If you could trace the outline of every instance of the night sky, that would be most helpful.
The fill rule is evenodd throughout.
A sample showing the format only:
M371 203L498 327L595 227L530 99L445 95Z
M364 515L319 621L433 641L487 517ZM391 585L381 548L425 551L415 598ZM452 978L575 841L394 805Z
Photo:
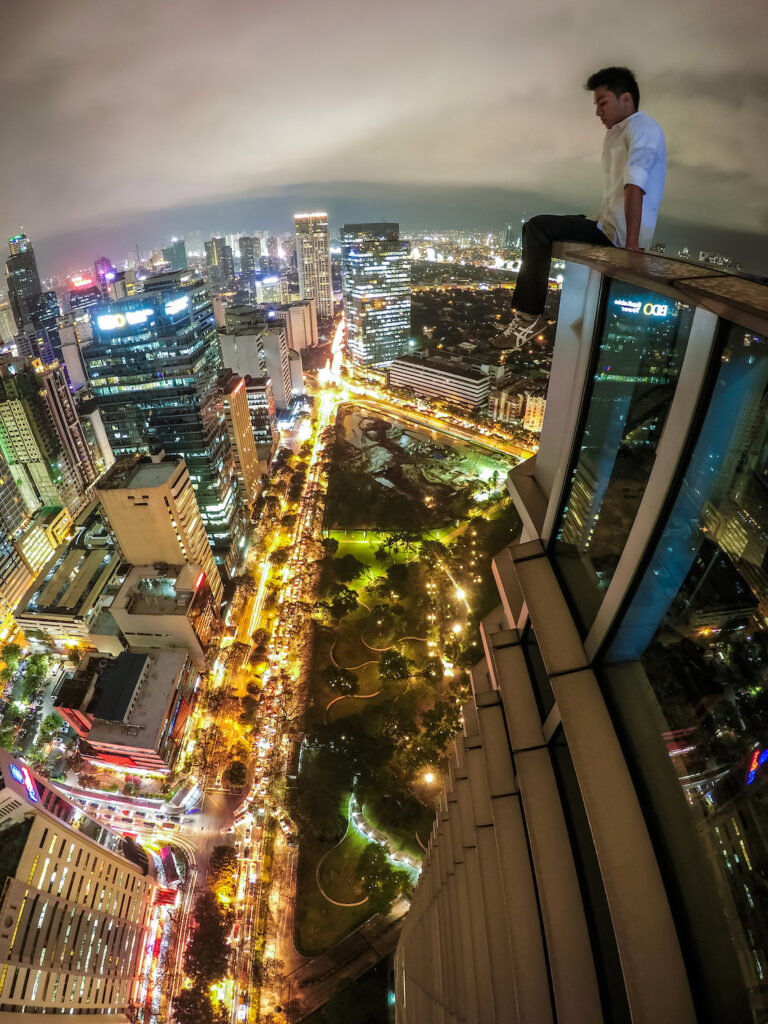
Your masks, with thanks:
M395 219L408 228L499 228L534 212L591 212L599 206L602 129L582 85L589 72L609 63L629 64L640 78L641 105L666 131L669 159L667 187L657 239L726 251L757 272L768 272L764 238L768 224L768 78L764 60L768 8L755 0L647 0L642 4L600 0L474 0L389 0L385 3L345 0L265 4L263 0L138 0L130 5L104 0L26 0L4 5L0 50L0 230L6 236L23 226L33 240L43 272L63 271L104 253L119 260L136 242L144 248L186 231L290 230L292 212L316 204L328 209L336 226L345 219Z

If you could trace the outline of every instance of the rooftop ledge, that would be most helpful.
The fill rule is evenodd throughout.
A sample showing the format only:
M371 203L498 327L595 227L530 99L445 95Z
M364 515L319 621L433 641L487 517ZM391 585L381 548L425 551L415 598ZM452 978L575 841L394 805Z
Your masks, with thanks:
M553 248L553 256L562 260L582 264L606 276L620 279L636 285L709 310L719 317L736 323L751 331L768 336L768 280L719 271L680 260L652 254L630 252L624 249L573 243L557 243Z

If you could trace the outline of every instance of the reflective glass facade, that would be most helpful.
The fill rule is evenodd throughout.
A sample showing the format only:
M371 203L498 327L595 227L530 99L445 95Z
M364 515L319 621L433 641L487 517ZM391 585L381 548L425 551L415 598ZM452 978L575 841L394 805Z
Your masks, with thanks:
M558 566L584 628L588 630L615 569L638 510L674 393L692 322L692 307L618 281L611 281L605 303L603 324L591 379L583 430L558 533L556 549Z
M607 653L603 675L637 765L641 789L680 910L680 927L689 932L698 960L712 977L738 970L757 1021L768 1017L768 763L768 553L768 339L731 325L722 351L706 414L662 532Z
M211 546L220 554L233 546L242 528L242 508L221 399L216 383L221 367L212 303L207 289L198 280L154 290L97 308L93 314L93 343L83 350L90 384L99 406L112 449L116 456L163 449L168 456L184 456Z
M394 223L344 225L342 229L343 292L348 346L355 361L362 364L385 364L408 352L411 321L410 264L407 243L399 238L399 226Z

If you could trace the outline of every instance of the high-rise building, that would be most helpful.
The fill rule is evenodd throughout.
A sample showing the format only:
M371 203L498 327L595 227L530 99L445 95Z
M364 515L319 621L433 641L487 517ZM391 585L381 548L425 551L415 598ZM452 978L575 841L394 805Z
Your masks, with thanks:
M109 258L103 256L96 259L94 265L94 269L97 281L104 288L117 277L117 270Z
M10 254L5 264L6 284L9 302L16 325L19 332L30 331L34 325L32 316L43 293L33 248L27 236L22 233L9 239L9 248Z
M139 845L91 818L25 764L0 749L0 834L2 838L4 883L0 900L0 1003L5 1021L12 1022L30 1014L50 1017L64 1015L118 1021L128 1021L139 982L155 885L154 864Z
M225 285L233 283L235 279L234 260L231 246L227 245L224 237L214 237L205 243L206 266L213 280L220 285Z
M171 245L163 248L162 252L164 261L169 264L170 271L186 271L188 268L188 264L186 246L184 239L173 239Z
M294 218L295 225L296 250L300 295L301 299L314 299L316 303L317 315L320 319L330 319L333 315L333 294L328 217L327 213L316 213L296 214Z
M264 363L267 375L271 381L275 405L278 411L284 411L290 408L293 395L293 389L290 358L286 340L286 333L282 325L275 324L269 326L260 339L264 354Z
M6 344L12 341L16 335L18 330L11 307L10 302L0 302L0 343Z
M259 267L260 247L260 239L250 236L241 236L238 243L240 258L240 267L242 275L252 281Z
M277 427L275 403L270 379L266 376L256 377L246 375L244 379L247 398L258 459L269 467L276 450L279 438Z
M97 399L114 456L164 450L169 457L184 458L208 535L218 559L232 567L237 559L244 524L234 465L216 382L222 368L210 295L204 284L190 273L170 273L147 279L142 294L100 307L94 316L93 341L82 350L93 395Z
M273 318L282 322L286 330L286 339L288 348L300 352L318 344L317 316L314 300L300 300L295 302L287 303L268 311L268 315L273 313Z
M410 261L406 242L399 237L399 226L395 223L345 224L341 231L343 291L348 348L354 360L362 364L385 364L407 353L409 345L411 306Z
M397 1023L564 1021L585 1024L613 1021L755 1022L768 1013L768 920L763 886L768 856L768 750L765 727L765 652L768 642L768 286L711 269L682 276L675 261L567 244L555 252L564 262L562 294L541 441L537 456L513 468L507 481L520 521L519 536L492 560L499 603L479 622L483 654L471 672L472 698L466 703L420 880L400 940L395 963Z
M124 561L134 565L148 565L161 562L167 565L196 564L202 566L214 597L220 603L223 590L220 575L215 563L186 463L178 457L135 456L119 459L98 482L96 492Z
M221 391L230 443L234 456L236 473L246 499L250 504L258 495L261 488L261 475L266 472L266 466L260 462L255 445L254 432L252 427L244 378L227 369L220 379L219 384Z
M242 376L249 375L255 377L263 376L266 372L266 366L262 339L270 325L265 313L251 306L231 306L226 309L224 327L218 331L218 340L223 366Z
M84 502L87 489L96 478L96 467L85 440L63 372L56 363L48 366L4 355L0 361L0 446L29 513L45 505L65 505L73 514Z
M442 357L420 358L416 356L404 356L395 360L387 367L387 386L413 391L415 394L437 399L471 409L477 409L487 404L490 384L488 375L458 360Z
M0 640L7 640L15 628L12 613L18 601L32 581L32 573L16 543L29 517L25 504L5 459L0 454Z

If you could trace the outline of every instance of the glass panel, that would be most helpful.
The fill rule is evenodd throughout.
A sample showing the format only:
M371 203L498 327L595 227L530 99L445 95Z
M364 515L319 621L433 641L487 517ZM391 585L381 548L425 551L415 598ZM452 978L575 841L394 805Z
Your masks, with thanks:
M689 336L693 315L692 307L615 280L609 286L605 320L577 463L574 469L555 545L555 560L585 632L591 626L629 534L652 467L660 435L671 404Z
M636 710L622 714L651 811L656 818L670 872L692 933L708 899L714 905L714 922L692 938L700 947L717 942L717 958L709 957L714 971L728 959L727 931L732 936L745 989L750 993L755 1019L766 1020L768 1006L768 340L732 326L704 423L664 531L608 654L608 661L631 662L608 670L608 687L619 687ZM694 887L688 883L692 871L704 880Z

